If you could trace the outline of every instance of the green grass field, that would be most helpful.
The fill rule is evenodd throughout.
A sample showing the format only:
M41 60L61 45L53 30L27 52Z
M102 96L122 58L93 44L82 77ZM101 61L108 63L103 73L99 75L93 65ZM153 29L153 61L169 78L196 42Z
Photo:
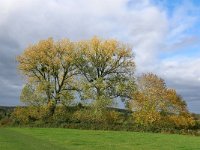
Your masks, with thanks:
M103 131L81 130L70 129L48 128L0 128L0 150L172 150L176 149L185 150L200 150L200 137L198 137L179 135L158 134L150 133L126 132L114 131Z

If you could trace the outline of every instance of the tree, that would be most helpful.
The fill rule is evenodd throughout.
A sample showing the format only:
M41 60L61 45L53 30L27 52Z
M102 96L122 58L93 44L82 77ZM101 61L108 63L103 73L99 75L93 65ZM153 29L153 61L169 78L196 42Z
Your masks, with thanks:
M81 41L77 43L77 49L76 47L77 52L76 63L75 63L80 73L80 83L79 85L81 93L81 98L93 101L93 105L101 109L113 104L113 100L118 97L124 100L128 99L133 91L135 87L134 76L135 64L133 59L132 50L130 47L115 40L102 40L96 37L95 37L90 40L86 41Z
M72 91L74 90L74 76L78 73L74 64L74 43L67 39L55 42L52 38L47 39L39 41L37 44L31 45L19 56L17 58L19 65L18 67L22 74L26 77L28 86L25 86L22 93L22 101L27 94L25 94L26 92L39 93L43 95L42 97L46 100L46 104L52 105L52 114L54 111L55 107L59 102L64 103L73 99L73 95Z
M140 124L146 125L150 125L155 123L159 123L163 117L180 116L190 116L185 102L182 100L181 96L178 95L174 89L171 89L167 88L165 83L163 79L162 79L156 75L151 73L147 73L149 74L144 74L140 77L138 78L137 83L137 92L134 93L133 98L130 104L131 109L134 111L134 117L136 122ZM189 115L184 115L187 114Z

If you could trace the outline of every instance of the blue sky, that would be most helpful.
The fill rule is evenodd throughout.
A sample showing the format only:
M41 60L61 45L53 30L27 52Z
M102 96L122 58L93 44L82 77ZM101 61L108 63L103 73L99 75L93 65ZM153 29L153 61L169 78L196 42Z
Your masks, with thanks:
M172 18L174 13L181 7L185 7L185 9L189 9L187 13L187 16L193 18L191 17L195 17L194 21L195 22L191 24L191 26L184 31L184 34L186 34L186 37L193 37L194 40L190 42L194 42L187 45L182 46L184 47L178 47L176 52L172 53L173 54L167 53L163 53L161 58L172 57L179 57L177 56L186 57L200 57L199 42L200 44L200 8L199 10L200 5L200 1L198 0L188 0L190 1L182 0L153 0L152 2L156 4L159 7L165 9L169 18Z
M200 1L198 0L152 0L152 2L160 8L165 10L168 18L171 19L177 11L181 11L179 12L182 13L183 17L187 17L186 18L182 18L183 20L181 21L180 19L180 23L185 23L183 22L191 21L187 28L185 29L184 34L186 34L188 38L189 37L191 36L196 38L196 40L199 40L200 36L200 25L199 27L200 21L200 11L199 9L200 5ZM191 53L197 52L198 54L198 46L196 45L194 45L198 43L196 43L190 48ZM182 49L186 50L189 48L187 47ZM175 41L179 39L174 39ZM188 54L187 52L186 56ZM198 42L199 44L199 41L197 41ZM183 54L185 53L180 53Z
M190 111L200 113L200 71L199 67L200 61L200 0L75 0L43 0L43 3L39 0L0 0L0 69L4 71L0 71L0 105L20 105L19 97L24 81L16 69L17 65L15 58L18 55L30 44L49 37L56 39L69 38L73 40L88 39L95 35L105 38L114 38L119 40L132 46L135 54L135 61L137 66L136 75L147 72L153 72L165 79L168 86L177 90L187 102Z

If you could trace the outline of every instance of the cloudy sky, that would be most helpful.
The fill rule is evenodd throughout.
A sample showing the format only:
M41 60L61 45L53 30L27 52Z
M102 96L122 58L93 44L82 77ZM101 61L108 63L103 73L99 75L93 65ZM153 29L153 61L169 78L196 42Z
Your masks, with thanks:
M137 69L137 74L144 72L153 72L165 79L168 86L177 90L187 102L190 111L200 113L200 0L41 0L0 0L0 105L20 105L19 97L23 84L23 80L16 68L17 64L15 58L30 44L49 37L56 39L69 38L73 40L88 39L95 35L105 38L114 38L129 44L133 47Z

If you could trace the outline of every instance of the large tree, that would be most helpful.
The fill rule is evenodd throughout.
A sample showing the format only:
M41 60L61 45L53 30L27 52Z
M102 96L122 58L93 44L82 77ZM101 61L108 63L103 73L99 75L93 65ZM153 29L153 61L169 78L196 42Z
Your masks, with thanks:
M70 91L74 90L74 77L77 73L77 70L74 64L74 43L67 39L59 41L55 41L51 38L39 41L37 44L31 45L25 49L25 50L21 55L16 58L19 64L18 68L25 77L26 79L26 85L21 96L23 100L28 99L24 96L28 95L27 92L31 93L38 92L43 95L42 97L46 100L46 104L51 104L54 106L60 102L64 103L69 101L73 99L73 93ZM51 110L54 111L54 109Z
M115 98L120 98L124 100L129 99L131 94L135 88L134 77L135 65L133 57L132 50L130 47L115 40L103 40L99 38L95 37L90 40L81 41L77 43L77 48L76 66L81 74L80 79L80 83L79 87L81 92L81 98L84 99L91 100L93 105L99 108L104 108L107 106L112 105Z

